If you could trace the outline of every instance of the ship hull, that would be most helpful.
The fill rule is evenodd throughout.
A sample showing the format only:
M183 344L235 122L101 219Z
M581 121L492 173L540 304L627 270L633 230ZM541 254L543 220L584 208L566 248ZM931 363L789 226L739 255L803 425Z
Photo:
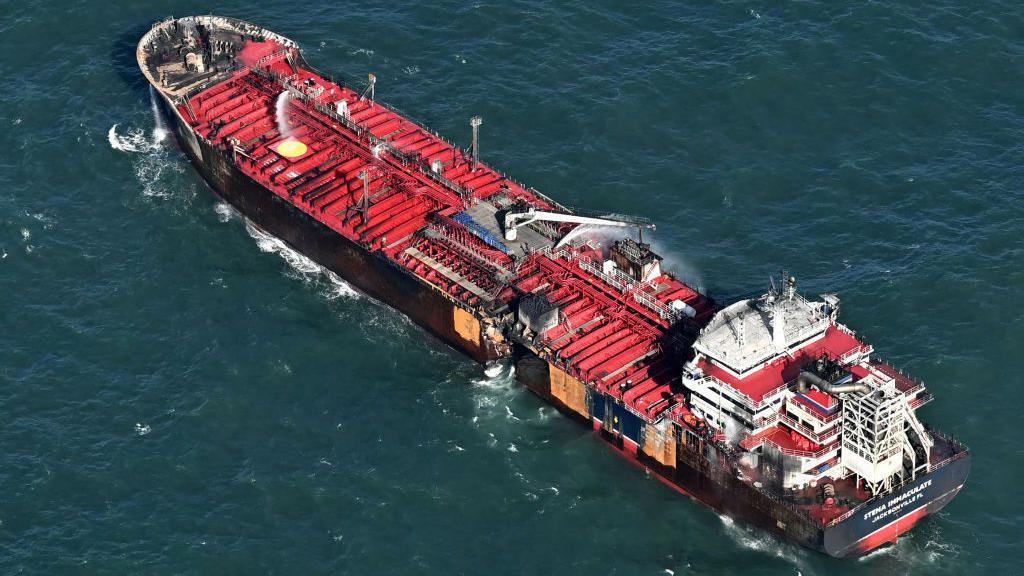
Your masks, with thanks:
M179 146L214 192L254 224L336 274L362 292L398 310L446 343L481 363L487 363L500 359L507 354L500 344L487 339L482 331L481 318L462 308L442 293L383 257L352 241L307 214L244 174L221 152L195 136L190 126L162 94L160 99L164 114L174 126L174 133Z
M908 531L926 517L939 511L955 498L964 485L970 469L970 455L965 455L909 483L901 489L855 512L824 531L823 538L824 551L836 556L856 556L865 554L883 545L893 542L902 534Z
M797 508L766 494L740 479L727 456L720 453L715 445L681 429L668 436L674 444L671 451L650 449L657 444L648 436L661 433L643 425L638 417L625 410L622 404L587 388L585 402L567 402L553 388L551 373L559 369L525 349L516 364L517 378L532 392L571 418L593 429L595 434L632 462L640 466L677 491L718 513L771 532L794 543L837 557L856 557L893 542L927 516L939 511L955 497L965 482L970 469L970 458L967 454L918 478L891 494L858 509L825 526Z
M570 376L568 372L546 361L530 344L522 340L517 348L517 377L536 395L587 426L629 461L641 466L673 488L717 512L776 533L792 542L836 556L858 556L896 539L929 514L937 512L957 495L969 471L969 457L966 453L890 494L825 525L802 509L780 500L739 478L732 458L707 438L667 418L658 424L646 422L621 402ZM234 207L248 220L336 274L362 292L394 308L454 348L485 364L508 356L511 348L501 335L489 329L497 319L488 317L485 311L467 309L439 289L380 254L324 224L244 173L226 152L197 137L189 124L150 76L182 150L218 196Z

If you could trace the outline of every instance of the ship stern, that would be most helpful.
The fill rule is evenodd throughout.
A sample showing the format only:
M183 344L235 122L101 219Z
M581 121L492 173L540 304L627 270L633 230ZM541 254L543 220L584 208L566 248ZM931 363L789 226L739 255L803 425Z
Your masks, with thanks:
M936 453L947 456L937 464L932 466L930 472L906 483L900 488L882 498L876 498L851 511L827 525L823 532L823 551L835 557L861 556L883 546L895 543L901 535L907 532L928 516L939 511L952 501L964 486L970 470L971 456L967 449L951 438L935 435Z

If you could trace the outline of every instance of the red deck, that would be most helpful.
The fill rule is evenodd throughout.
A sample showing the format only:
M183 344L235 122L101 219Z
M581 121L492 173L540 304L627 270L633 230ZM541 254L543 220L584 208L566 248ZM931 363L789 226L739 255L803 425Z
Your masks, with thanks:
M811 411L811 413L819 416L823 419L828 417L834 414L838 404L835 398L828 394L815 390L808 390L807 392L793 396L792 400Z
M705 322L714 311L711 301L668 275L623 291L602 280L592 269L601 263L582 251L534 252L517 261L477 236L452 217L481 201L522 202L544 210L564 210L547 199L515 183L419 125L347 88L301 68L295 72L272 41L248 45L240 54L247 66L228 80L197 93L178 109L201 136L231 155L250 177L345 237L383 254L470 309L492 302L507 303L522 294L542 289L562 310L562 323L540 337L569 373L622 399L640 414L652 419L683 398L670 387L678 378L679 367L666 359L660 344L672 322L658 311L677 299L696 309L698 323ZM289 76L287 83L308 95L304 99L292 97L286 109L291 136L309 146L301 157L285 158L274 150L285 137L279 131L275 104L284 89L281 80ZM317 109L320 105L333 111L341 100L348 104L349 122L341 122ZM378 142L391 147L374 155ZM499 270L512 280L496 281ZM441 174L431 173L439 161Z

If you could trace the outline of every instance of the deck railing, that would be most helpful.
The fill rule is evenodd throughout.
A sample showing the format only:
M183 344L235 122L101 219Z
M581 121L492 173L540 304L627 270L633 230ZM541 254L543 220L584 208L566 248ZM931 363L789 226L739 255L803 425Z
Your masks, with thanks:
M950 444L956 451L951 455L937 463L930 464L929 469L929 473L942 468L947 465L968 455L969 451L964 445L953 437L933 429L928 429L929 434L940 438ZM877 498L871 498L829 522L825 526L833 526L838 524L852 516L866 507L876 502ZM891 494L916 481L917 477L907 480L896 486L889 493Z
M579 266L594 275L623 293L631 292L635 301L656 313L661 319L673 322L678 319L681 315L651 296L641 291L637 281L617 270L610 274L606 273L595 263L586 259L579 259Z
M822 432L816 432L810 427L804 424L787 414L780 412L778 416L779 420L790 426L800 433L810 438L820 444L824 444L826 439L839 433L834 427Z

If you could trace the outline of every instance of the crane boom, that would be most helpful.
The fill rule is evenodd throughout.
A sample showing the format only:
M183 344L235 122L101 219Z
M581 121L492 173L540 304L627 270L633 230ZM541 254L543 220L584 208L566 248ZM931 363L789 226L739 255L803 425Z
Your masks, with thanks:
M541 211L531 208L520 211L510 211L504 215L504 227L505 239L509 241L515 241L517 237L517 227L537 221L560 222L613 227L635 227L641 229L654 229L655 225L651 223L617 219L582 216L570 214Z

